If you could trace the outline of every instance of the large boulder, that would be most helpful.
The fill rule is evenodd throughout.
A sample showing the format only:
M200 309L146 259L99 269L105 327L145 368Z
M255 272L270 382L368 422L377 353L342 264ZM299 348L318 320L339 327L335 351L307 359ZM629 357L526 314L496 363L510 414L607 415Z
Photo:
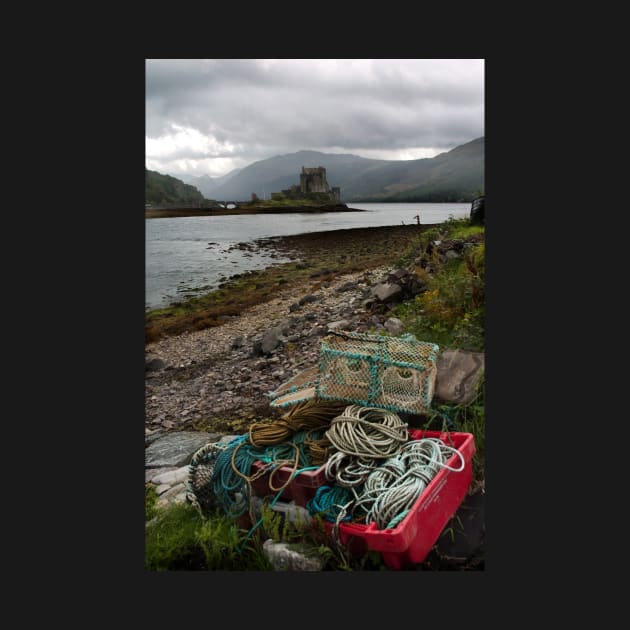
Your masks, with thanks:
M310 557L307 554L307 549L301 544L293 544L289 549L289 544L285 542L275 542L270 538L263 543L263 550L266 556L273 566L275 571L321 571L324 563L320 556Z
M457 349L458 350L446 350L440 353L437 359L437 369L435 397L441 400L458 404L469 404L474 399L477 387L482 377L485 365L485 354L478 352L470 352Z
M145 362L145 371L149 372L162 370L166 367L166 363L161 359L157 357L148 358Z
M282 336L282 331L279 327L275 327L270 329L264 333L261 342L261 350L263 354L270 354L280 343L280 336Z

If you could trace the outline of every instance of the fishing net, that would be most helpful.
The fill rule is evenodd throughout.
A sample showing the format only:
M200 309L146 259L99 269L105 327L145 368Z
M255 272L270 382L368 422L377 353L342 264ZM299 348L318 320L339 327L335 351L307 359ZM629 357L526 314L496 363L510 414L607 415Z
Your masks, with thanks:
M215 491L213 487L213 479L218 460L224 459L226 454L231 453L230 447L243 438L237 438L228 443L209 443L195 452L189 465L189 472L186 485L187 498L189 502L203 512L213 509L218 505Z

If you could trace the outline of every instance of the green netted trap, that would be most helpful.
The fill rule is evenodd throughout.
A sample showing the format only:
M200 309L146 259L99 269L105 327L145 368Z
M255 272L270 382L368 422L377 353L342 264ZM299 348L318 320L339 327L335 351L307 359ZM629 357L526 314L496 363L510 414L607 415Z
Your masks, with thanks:
M315 390L317 397L326 400L338 400L367 407L376 407L397 412L419 414L428 411L433 396L437 371L436 359L439 348L436 344L417 340L412 334L399 337L390 337L348 332L334 332L321 340L318 378Z

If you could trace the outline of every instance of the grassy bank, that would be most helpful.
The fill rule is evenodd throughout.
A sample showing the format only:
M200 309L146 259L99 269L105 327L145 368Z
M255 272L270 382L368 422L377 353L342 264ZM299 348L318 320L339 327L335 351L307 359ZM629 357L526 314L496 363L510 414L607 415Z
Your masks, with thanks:
M484 351L485 283L485 231L483 226L471 226L468 220L451 220L424 232L413 242L396 262L398 265L411 266L419 277L427 283L427 290L420 294L415 299L397 305L393 313L402 320L408 330L418 338L436 343L442 348L456 348L472 351ZM437 248L431 248L430 244L435 241L446 243L459 241L470 245L459 257L444 261Z

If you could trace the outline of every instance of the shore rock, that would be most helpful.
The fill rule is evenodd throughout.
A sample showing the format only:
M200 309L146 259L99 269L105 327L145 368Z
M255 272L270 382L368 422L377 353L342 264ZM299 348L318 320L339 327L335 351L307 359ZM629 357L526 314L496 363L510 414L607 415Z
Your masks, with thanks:
M398 336L404 331L404 326L401 320L397 318L390 317L385 321L384 325L385 329L389 332L394 336Z
M145 371L157 371L162 370L166 367L166 363L162 359L156 358L152 358L145 363Z
M194 453L207 443L217 441L221 436L216 433L194 432L183 431L179 432L170 433L158 439L145 449L145 468L155 468L169 466L182 467L190 462Z
M284 542L274 542L271 538L262 543L264 552L276 571L321 571L323 566L322 558L316 557L306 557L305 550L302 545L291 545L297 549L289 549L288 543Z
M437 371L435 397L444 401L453 402L457 404L469 404L474 398L477 386L483 373L485 362L485 353L471 352L460 350L446 350L437 357Z
M385 283L381 283L373 287L373 295L381 302L385 303L397 301L403 297L402 289L399 284Z

